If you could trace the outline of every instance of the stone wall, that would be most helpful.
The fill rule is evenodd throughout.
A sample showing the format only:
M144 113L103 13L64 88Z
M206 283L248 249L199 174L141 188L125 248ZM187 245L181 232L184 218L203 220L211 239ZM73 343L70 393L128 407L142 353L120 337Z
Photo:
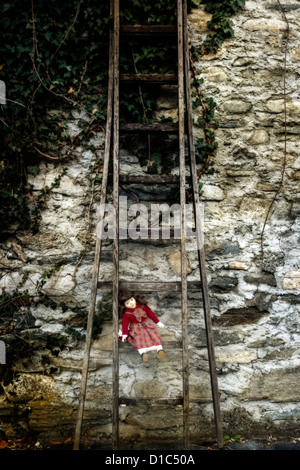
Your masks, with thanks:
M300 269L299 264L299 112L300 108L299 85L299 1L285 1L290 30L287 64L287 159L283 187L278 194L265 227L262 260L261 233L268 209L280 184L284 155L284 52L286 24L275 0L246 1L245 8L233 18L235 37L225 42L217 54L205 56L195 65L202 70L204 95L213 97L217 104L217 118L221 127L215 132L219 147L215 162L215 174L203 176L204 232L224 432L250 437L274 435L284 437L297 435L299 420L299 351L300 347L299 306ZM21 288L36 298L34 303L21 306L12 319L5 318L3 340L12 345L12 327L19 338L34 348L31 355L16 360L1 386L1 429L9 436L33 433L46 440L63 440L74 435L84 342L65 331L70 326L79 334L85 333L77 311L88 309L95 239L95 214L99 198L99 182L93 182L95 162L103 157L104 135L100 132L94 135L94 151L79 147L59 187L54 189L42 216L41 231L35 236L22 232L12 233L1 245L1 287L12 293L25 275L29 276ZM190 291L189 296L191 435L196 442L215 437L201 292ZM107 319L92 346L83 431L83 443L88 444L109 441L111 431L112 323ZM134 350L124 346L120 351L120 395L135 397L176 397L182 395L181 350L175 347L167 351L163 362L153 355L145 365ZM138 243L131 240L120 243L120 279L179 280L179 257L180 246L176 242ZM126 440L181 439L183 410L179 407L124 407L120 408L120 434ZM180 341L181 314L179 293L153 293L147 296L149 305L169 328L162 331L163 340ZM205 24L209 17L201 7L188 15L191 43L198 47L207 32ZM140 186L131 194L124 192L130 204L136 202L136 196L146 204L173 198L172 188L158 187L154 198L147 187ZM30 178L36 194L62 172L62 168L43 162L39 175ZM144 174L137 157L124 144L120 155L122 173ZM112 271L112 244L109 239L103 245L100 280L110 280ZM66 308L54 307L41 302L36 288L44 273L52 270L56 263L62 263L46 280L42 290L58 303L64 301ZM194 242L188 242L189 280L200 280ZM162 94L159 113L174 117L173 101ZM69 128L70 133L78 132L78 121L86 118L84 113L75 113ZM67 345L50 348L49 337L68 338ZM201 136L201 131L195 126L195 137ZM99 291L99 301L107 291Z

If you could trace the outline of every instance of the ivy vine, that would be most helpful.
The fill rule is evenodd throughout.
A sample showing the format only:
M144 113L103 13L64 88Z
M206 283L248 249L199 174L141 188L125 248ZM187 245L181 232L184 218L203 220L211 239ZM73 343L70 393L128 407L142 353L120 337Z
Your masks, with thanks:
M32 189L28 181L28 174L37 174L40 161L45 160L60 164L65 163L74 156L74 149L83 139L88 140L89 136L106 121L106 90L108 25L110 20L108 0L100 3L95 0L69 0L65 2L44 2L40 0L33 0L25 3L20 0L13 0L9 2L1 2L0 8L2 41L2 62L0 66L0 79L6 83L6 104L1 106L0 129L0 217L3 230L8 230L12 225L16 225L16 229L31 229L35 232L38 228L38 218L37 209L41 207L41 197L37 204ZM71 138L67 131L67 122L73 119L72 111L83 109L90 117L90 124L82 123L82 132ZM33 201L34 214L30 206Z
M12 292L8 292L4 289L0 297L0 306L2 325L0 334L5 333L5 340L7 348L7 365L11 365L20 360L25 367L30 361L36 352L40 351L43 344L45 350L42 360L42 364L45 365L51 364L46 352L47 350L56 357L72 340L76 343L85 340L85 333L88 316L88 312L79 305L73 305L70 303L55 300L45 292L44 287L48 280L56 273L60 271L62 263L57 263L51 268L45 269L35 284L35 292L30 294L27 289L24 289L25 284L29 277L28 274L24 274L23 278ZM70 312L69 317L62 322L65 326L62 332L57 334L51 333L38 334L36 339L29 331L33 326L30 319L30 309L39 305L43 305L54 310L60 309L63 312ZM101 333L103 322L112 319L112 293L107 293L98 301L94 319L92 334L94 339ZM1 365L0 367L0 377L1 375Z
M219 124L215 117L215 112L217 105L215 101L212 97L205 97L201 88L204 80L201 76L202 70L196 68L194 62L207 54L215 54L220 48L226 39L231 38L234 34L233 23L230 17L245 5L245 0L228 0L220 2L210 1L203 1L205 5L204 10L212 15L207 24L209 32L202 44L198 47L190 46L190 60L194 91L192 93L194 108L200 108L201 115L197 120L197 125L203 129L203 137L199 138L196 144L196 150L197 162L201 167L198 173L199 191L201 194L203 184L200 177L205 173L210 174L214 174L214 159L216 155L218 147L218 143L216 139L215 130L219 128Z
M224 1L204 1L205 5L205 11L213 15L212 16L211 20L207 22L209 32L203 44L203 51L206 53L216 53L222 45L225 40L231 38L234 34L233 23L230 17L237 13L245 4L245 0L226 0Z

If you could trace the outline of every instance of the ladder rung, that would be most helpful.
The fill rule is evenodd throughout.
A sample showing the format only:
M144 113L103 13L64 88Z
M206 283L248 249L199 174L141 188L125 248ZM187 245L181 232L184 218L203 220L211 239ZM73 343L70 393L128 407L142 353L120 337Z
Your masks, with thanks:
M134 406L141 405L151 405L149 406L158 405L171 405L175 406L182 405L183 403L183 398L180 397L176 398L154 398L156 397L150 398L134 398L120 397L119 400L119 404L122 405Z
M165 350L181 349L182 347L182 343L181 341L169 340L164 340L163 342ZM123 342L125 343L121 342L119 344L119 349L127 351L131 351L136 352L136 351L129 343Z
M120 131L124 133L170 133L175 134L173 133L178 133L178 124L155 123L153 124L131 123L121 123L120 126Z
M120 74L120 80L125 82L134 83L147 83L151 84L155 83L162 84L173 84L178 82L178 79L176 74L145 74L142 73L138 74Z
M119 179L120 183L125 184L175 184L180 182L180 178L179 175L140 175L142 176L136 175L138 176L132 175L120 175Z
M119 27L122 34L131 35L169 35L167 34L173 35L177 33L177 27L172 25L123 25Z
M157 282L147 282L125 281L120 281L119 284L120 288L128 291L145 292L152 292L177 291L181 290L181 281L165 282L161 281ZM201 282L197 281L188 281L188 289L197 290L201 289ZM98 288L112 288L112 281L98 281Z
M149 234L149 238L142 238L134 239L129 237L125 239L121 239L120 241L124 244L129 243L137 243L145 245L158 246L164 246L172 244L177 244L177 246L180 242L180 238L174 238L174 236L172 236L173 229L170 229L170 238L162 237L162 232L160 229L159 233L159 237L157 238L151 238Z

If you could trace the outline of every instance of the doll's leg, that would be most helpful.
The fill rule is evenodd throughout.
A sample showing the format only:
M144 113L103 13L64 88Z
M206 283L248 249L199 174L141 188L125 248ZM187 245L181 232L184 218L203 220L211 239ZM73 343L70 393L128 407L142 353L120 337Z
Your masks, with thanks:
M143 352L142 357L143 362L147 362L149 357L148 353L144 353Z
M141 349L137 349L138 353L141 355L143 362L147 362L149 358L148 349L149 348L139 348Z
M165 358L165 353L162 345L157 345L159 346L154 346L146 348L142 348L137 350L142 357L144 362L148 361L149 356L148 352L158 353L159 358Z
M162 359L165 358L165 353L163 349L160 349L158 352L159 359L160 358Z

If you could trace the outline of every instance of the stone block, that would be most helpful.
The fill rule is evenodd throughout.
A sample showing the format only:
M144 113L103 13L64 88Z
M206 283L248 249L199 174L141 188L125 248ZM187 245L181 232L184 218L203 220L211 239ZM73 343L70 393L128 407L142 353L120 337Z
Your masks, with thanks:
M294 172L293 177L294 180L300 180L300 170L298 170Z
M61 270L58 276L54 276L48 280L43 288L46 293L50 295L65 295L70 294L75 287L75 281L71 273L66 271L68 270L66 269L73 270L75 269L72 267L66 268L66 267Z
M211 200L220 201L224 199L225 197L224 191L219 187L214 185L205 184L203 187L203 193L202 198L205 200Z
M297 289L297 290L300 289L300 271L289 271L285 276L283 280L283 288L288 290Z
M291 54L291 56L292 60L296 61L300 61L300 47L292 49Z
M178 250L177 252L171 253L168 258L168 261L171 266L173 270L177 275L181 275L181 254ZM187 273L191 273L192 271L188 260L187 265Z
M300 371L299 367L293 368L280 367L270 371L266 374L256 373L253 377L245 398L253 400L268 399L277 402L299 402L300 398L300 390L299 386L300 376Z
M226 111L231 114L243 114L248 112L252 108L252 104L250 102L236 99L235 100L231 100L225 101L224 105L223 106L225 111Z
M239 211L242 217L251 217L253 220L258 218L260 219L262 215L265 215L267 208L268 207L270 203L269 201L265 199L255 198L249 198L249 197L243 199L241 204L240 207L240 211Z
M225 292L230 292L237 286L238 282L238 280L234 278L230 277L222 276L218 276L217 278L211 281L209 285L211 290L212 289L214 290L212 291Z
M276 191L277 189L277 187L269 185L262 184L258 183L257 185L257 189L261 191L272 192L272 191Z
M275 18L257 18L253 19L250 19L246 21L243 25L243 29L245 30L252 31L259 31L266 32L274 34L278 34L280 31L284 31L286 29L286 25L285 21L279 20Z
M242 308L232 308L228 310L219 317L213 317L213 326L233 326L237 325L250 324L257 322L265 315L269 313L266 311L261 311L255 307L246 307ZM235 334L231 333L233 336Z
M197 385L190 385L190 399L193 400L198 400L202 402L210 402L212 399L211 386L208 380L204 382L202 379L201 381L202 382Z
M100 403L110 403L112 399L112 386L110 385L97 385L97 387L93 386L88 386L86 392L86 400L88 401Z
M230 269L241 270L247 270L249 269L249 265L247 263L240 261L233 261L229 262L229 267Z
M249 363L257 359L257 352L253 350L247 350L243 347L232 345L234 346L222 347L216 347L216 358L217 362L224 363Z
M170 433L178 432L178 422L182 422L182 407L151 407L151 413L148 406L146 410L143 410L141 406L137 410L134 408L127 407L121 412L125 415L121 423L124 427L120 427L120 435L130 437L142 436L146 432L147 437L151 437L151 434L156 440L163 436L166 440L171 437Z
M6 397L10 402L19 403L23 403L38 400L48 400L52 399L56 400L58 398L58 394L55 390L55 383L52 377L40 374L20 374L11 383L4 387L4 392Z
M244 278L245 282L256 285L264 284L276 287L277 284L275 276L272 274L262 274L258 276L257 277L253 275L245 276Z
M265 106L267 111L271 112L272 113L281 113L284 109L284 101L283 99L280 99L276 100L268 100Z
M153 398L157 398L166 397L167 395L168 389L167 385L166 385L159 381L152 379L154 380L142 381L138 382L134 384L133 389L133 397L144 398L148 398L146 397Z
M219 67L210 67L207 69L202 71L206 82L213 82L217 83L219 82L223 82L227 81L227 75L223 68Z
M188 20L192 30L194 29L199 33L204 33L208 32L207 22L211 20L211 14L207 13L201 7L196 9L191 10L193 11L189 14L189 16Z
M265 107L268 112L276 114L283 113L284 111L284 99L271 99L266 102ZM296 100L292 100L288 99L286 103L287 113L299 116L300 101Z
M256 145L264 144L268 142L269 142L269 136L268 132L263 129L256 129L251 135L249 139L249 143Z

